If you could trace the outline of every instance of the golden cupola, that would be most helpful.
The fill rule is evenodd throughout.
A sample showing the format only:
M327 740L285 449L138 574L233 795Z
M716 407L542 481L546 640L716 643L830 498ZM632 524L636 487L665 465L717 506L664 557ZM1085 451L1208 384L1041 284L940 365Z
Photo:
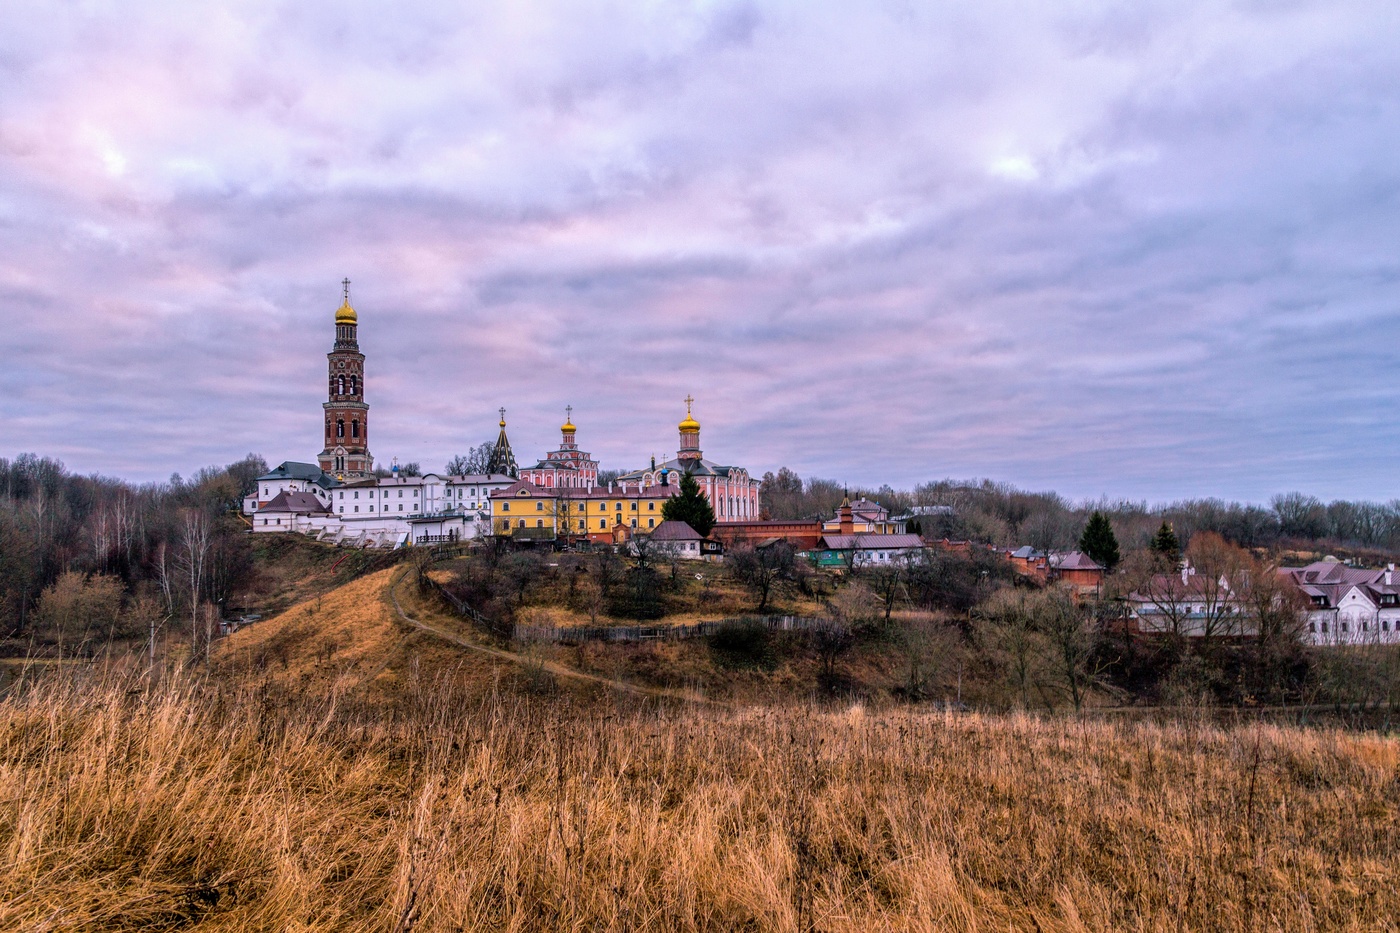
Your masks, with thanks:
M341 306L337 310L335 317L335 323L338 325L357 325L357 314L350 303L349 292L349 279L343 281L343 301Z
M567 408L566 421L561 427L561 432L566 435L574 435L576 431L576 426L573 425L571 419L571 406Z
M693 417L691 412L692 398L687 397L686 401L687 407L687 416L678 424L679 430L683 433L691 433L698 432L701 426Z

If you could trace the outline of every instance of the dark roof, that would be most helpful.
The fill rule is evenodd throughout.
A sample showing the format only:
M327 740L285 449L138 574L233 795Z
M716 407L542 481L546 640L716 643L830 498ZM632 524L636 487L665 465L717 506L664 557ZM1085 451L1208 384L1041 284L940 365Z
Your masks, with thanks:
M652 541L679 541L702 540L702 536L697 532L686 522L675 520L664 520L649 533Z
M529 496L536 496L549 499L579 499L596 500L621 499L660 500L672 497L679 489L674 486L652 486L642 490L624 490L615 487L611 489L605 486L583 487L542 487L525 480L517 480L512 485L492 492L490 498L512 498L519 497L522 490Z
M696 476L728 476L731 472L742 468L731 466L726 466L701 458L684 460L674 459L655 466L632 471L620 476L618 480L636 481L646 474L659 471L664 468L674 473L681 474L688 472Z
M1301 568L1283 568L1282 571L1288 575L1299 584L1323 585L1360 584L1374 583L1382 580L1386 571L1355 568L1333 560L1325 560L1313 563Z
M848 535L837 534L823 536L819 543L820 548L832 550L879 550L920 549L924 547L924 542L918 535L908 534L856 534Z
M330 514L330 509L319 500L314 494L300 491L283 491L268 502L258 513L277 512L315 514Z
M536 496L552 497L553 491L542 488L523 480L517 480L508 486L494 491L489 495L491 499L504 498ZM521 496L522 492L526 496Z
M1051 567L1061 570L1103 570L1104 568L1087 555L1079 551L1051 555L1049 561Z
M313 482L325 488L331 488L341 484L317 465L293 461L285 461L277 467L265 474L257 478L257 482L293 479Z
M1233 598L1228 588L1220 584L1219 580L1205 575L1190 573L1183 579L1181 573L1153 575L1146 586L1129 594L1128 599L1133 601L1148 602L1213 599L1225 601Z
M320 467L314 464L292 461L286 461L262 476L257 480L295 479L314 480L324 473Z
M502 420L499 435L488 462L487 473L494 474L505 474L514 477L518 472L516 461L508 440L503 420Z

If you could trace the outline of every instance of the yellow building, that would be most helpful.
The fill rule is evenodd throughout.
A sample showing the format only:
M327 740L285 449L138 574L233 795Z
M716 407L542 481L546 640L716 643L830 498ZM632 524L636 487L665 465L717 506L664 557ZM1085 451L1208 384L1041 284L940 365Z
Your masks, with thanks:
M618 528L645 533L660 524L665 501L680 491L676 485L641 487L634 485L600 486L589 488L543 488L522 480L490 495L492 530L496 536L536 540L554 540L560 538L597 541L612 541Z

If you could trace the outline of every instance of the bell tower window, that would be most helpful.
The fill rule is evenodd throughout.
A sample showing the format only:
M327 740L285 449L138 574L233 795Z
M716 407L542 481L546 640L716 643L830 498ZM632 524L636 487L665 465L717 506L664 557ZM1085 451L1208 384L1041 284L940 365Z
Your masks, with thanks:
M352 420L351 426L352 438L360 438L360 424L358 420Z
M345 423L343 419L338 419L336 423L336 434L337 438L344 438L345 434Z
M337 395L345 395L345 377L342 375L337 378Z

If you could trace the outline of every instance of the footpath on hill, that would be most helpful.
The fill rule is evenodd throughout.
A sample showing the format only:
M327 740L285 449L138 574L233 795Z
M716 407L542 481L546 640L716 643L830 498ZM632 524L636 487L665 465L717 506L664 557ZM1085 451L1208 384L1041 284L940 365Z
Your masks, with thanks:
M398 588L409 568L397 571L387 588L394 610L402 621L418 630L462 648L498 659L522 665L534 666L556 676L599 685L620 691L655 698L676 700L725 707L730 705L689 691L643 686L583 672L549 661L524 655L516 652L484 645L437 625L410 616L402 607L398 595Z

